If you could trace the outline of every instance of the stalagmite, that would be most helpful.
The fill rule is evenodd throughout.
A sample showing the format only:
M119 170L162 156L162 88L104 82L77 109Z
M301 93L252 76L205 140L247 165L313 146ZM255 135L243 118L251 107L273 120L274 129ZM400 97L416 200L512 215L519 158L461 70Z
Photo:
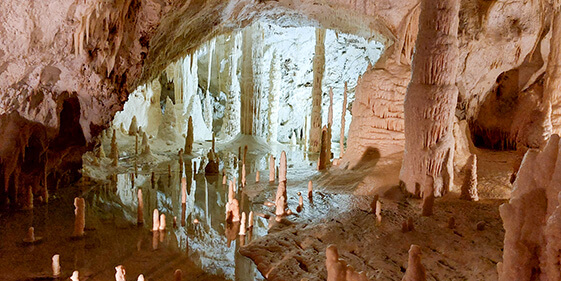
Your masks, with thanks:
M138 202L137 207L137 223L138 225L142 225L144 222L143 208L144 208L143 198L142 191L141 189L138 189L137 194L137 198Z
M281 216L285 214L285 211L288 206L287 205L286 181L279 181L279 182L275 199L276 210L275 213L277 216Z
M246 183L246 168L245 163L243 164L242 165L241 181L242 187L245 187Z
M159 225L159 231L165 231L166 227L166 218L165 214L161 214L160 216Z
M78 271L74 271L72 274L71 278L70 276L71 281L80 281L79 277L79 273Z
M279 182L285 182L286 185L287 177L287 161L286 152L284 151L281 152L279 167Z
M85 221L85 202L84 198L82 198L76 197L74 201L75 211L75 218L74 231L72 236L75 237L80 237L84 235Z
M128 132L128 135L133 136L137 135L138 131L137 119L136 116L133 116L133 117L130 124Z
M405 116L405 151L400 176L408 192L428 198L430 192L435 196L441 196L447 192L453 183L453 169L454 147L453 124L458 94L456 83L458 64L458 40L457 40L460 0L444 0L434 1L422 0L421 5L419 27L412 66L412 77L408 87L404 104Z
M183 177L182 176L181 183L181 202L182 204L186 204L187 194L187 189L186 191L187 185L187 178Z
M421 250L419 246L415 245L411 245L409 252L408 266L402 281L426 281L426 274L425 269L421 262Z
M380 225L382 220L381 211L381 202L378 200L377 199L376 206L376 210L375 212L377 221L377 225Z
M325 263L327 271L327 281L368 281L366 274L363 272L356 272L354 268L350 266L343 260L339 259L339 255L337 249L335 245L329 245L326 249L326 261Z
M275 180L275 158L271 155L270 154L269 161L269 182L274 182Z
M340 144L340 158L344 155L345 149L345 127L346 117L347 97L347 81L345 81L344 84L343 102L342 107L341 123L340 136L339 144Z
M234 188L234 184L231 180L229 183L228 201L226 205L226 220L229 221L235 222L240 220L239 205L239 203L237 199L235 199Z
M320 154L318 160L317 169L319 170L323 170L327 168L328 168L328 164L330 159L330 150L328 146L328 140L329 136L327 127L325 126L324 126L321 133L321 139Z
M34 244L42 241L42 237L36 237L34 231L34 227L29 227L27 237L23 239L23 242L27 244Z
M311 180L308 183L308 198L311 199L313 198L313 184Z
M33 200L34 202L33 190L32 186L28 186L27 191L27 198L26 203L24 209L29 210L33 209L34 207L34 205Z
M154 209L153 214L153 226L152 231L154 232L158 231L160 226L159 215L159 211L156 209Z
M117 157L118 155L118 149L116 139L116 131L114 128L113 131L111 142L111 150L109 156L109 158L114 159L116 155Z
M147 132L144 132L142 138L142 151L141 155L145 156L150 155L151 155L151 150L148 141L148 137L146 133Z
M179 172L180 177L183 173L183 168L184 164L183 159L183 149L180 149L178 153L178 157L179 171Z
M222 185L226 185L227 183L227 178L225 173L223 171L222 184Z
M191 116L189 116L188 123L187 133L185 141L185 146L184 150L185 154L191 154L192 152L194 139L193 130L193 121Z
M477 156L473 153L469 158L466 167L466 176L462 185L460 199L472 201L479 201L477 186Z
M260 182L260 171L256 171L256 175L255 182L258 183Z
M242 236L246 234L246 216L245 212L242 212L241 218L240 225L239 235Z
M321 115L322 95L322 88L321 88L325 66L325 37L326 31L322 28L316 28L316 40L314 57L313 62L313 74L312 97L312 104L311 123L309 139L309 151L317 153L320 152L321 138L321 129L322 119Z
M145 279L143 275L141 274L140 274L137 279L137 281L145 281Z
M303 208L303 198L301 194L301 192L299 192L297 193L298 197L299 203L296 209L297 212L301 212Z
M98 152L96 156L97 158L102 159L106 157L105 151L104 151L102 143L100 146L99 144L99 148L97 152Z
M116 272L115 275L115 280L118 281L126 281L126 276L125 278L126 273L125 268L121 265L117 265L119 266L115 267Z
M422 215L425 216L431 216L433 213L434 198L435 198L433 190L433 182L432 178L427 179L429 184L428 184L425 190L427 191L424 195L422 199Z
M251 230L253 227L253 211L250 211L248 218L248 228Z
M175 270L174 275L174 281L181 281L182 279L182 271L180 269L176 269L178 270Z
M331 86L329 89L329 95L330 101L329 99L328 116L328 126L333 126L333 90Z
M60 262L60 258L59 254L54 254L52 258L52 265L53 277L57 278L59 277L61 273Z

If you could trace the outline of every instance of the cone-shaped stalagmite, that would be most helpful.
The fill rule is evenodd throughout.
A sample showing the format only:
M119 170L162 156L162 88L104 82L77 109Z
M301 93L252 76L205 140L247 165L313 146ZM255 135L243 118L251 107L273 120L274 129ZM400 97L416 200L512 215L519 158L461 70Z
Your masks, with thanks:
M404 104L405 116L405 151L400 176L408 192L427 197L429 191L435 196L440 196L447 192L453 181L453 169L454 147L453 124L458 92L456 81L458 61L458 42L457 38L460 0L422 0L419 21L419 27L412 66L412 77L408 87Z
M188 123L187 133L185 141L184 153L186 154L190 154L192 153L194 137L193 132L193 123L192 118L193 117L189 116Z
M469 158L466 167L466 175L463 183L461 188L461 192L460 199L472 201L479 201L477 186L477 158L475 154L472 154Z
M287 159L286 152L282 150L281 154L279 166L279 182L286 182L287 180Z
M424 267L421 262L421 250L419 246L415 245L411 245L409 252L408 265L404 276L402 281L426 281L426 272Z
M322 88L321 88L325 66L325 37L326 31L322 28L316 28L316 42L313 63L313 76L312 99L312 104L311 123L309 139L309 151L314 152L320 152L321 138L321 130L322 119L321 115L322 95Z
M132 136L136 135L138 131L138 128L136 116L133 116L133 117L130 124L128 132L129 135Z

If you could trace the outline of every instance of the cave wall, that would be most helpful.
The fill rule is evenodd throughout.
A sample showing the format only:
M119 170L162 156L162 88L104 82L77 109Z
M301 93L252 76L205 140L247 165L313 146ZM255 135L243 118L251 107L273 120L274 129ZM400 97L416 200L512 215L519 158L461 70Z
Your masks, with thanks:
M93 0L63 0L59 1L1 1L0 9L0 114L3 125L0 129L3 140L0 151L3 178L7 180L1 196L5 198L9 190L20 190L22 185L10 179L23 170L27 174L51 172L64 166L60 153L50 153L52 144L60 133L66 131L59 126L72 126L75 133L75 122L62 123L60 119L66 99L79 102L79 115L72 118L79 123L85 144L73 146L78 152L93 141L95 136L109 124L115 113L121 109L129 94L137 86L157 78L170 63L178 60L212 37L248 25L259 17L281 18L295 15L316 21L321 26L377 40L388 46L384 60L409 67L416 30L417 1L370 0L278 1L257 1L241 0L231 1L127 0L110 2ZM457 82L460 93L460 108L465 109L466 118L474 117L499 75L522 64L529 54L538 50L538 43L547 33L551 4L546 1L495 1L463 1L460 13L460 64ZM30 150L49 155L45 169L18 166L13 170L7 167L24 158L21 152L28 143L40 147ZM45 137L38 141L26 141L35 134L10 134L13 126L42 131ZM375 97L376 87L364 86L363 95ZM365 76L376 74L379 66L364 74L363 81L376 81ZM360 123L365 124L378 117L373 111ZM398 149L402 142L398 139L389 151ZM365 142L355 147L367 147L369 143ZM368 101L368 96L355 98ZM61 175L50 182L59 182ZM31 180L39 187L40 180ZM365 137L374 141L377 137ZM370 110L381 106L370 106Z

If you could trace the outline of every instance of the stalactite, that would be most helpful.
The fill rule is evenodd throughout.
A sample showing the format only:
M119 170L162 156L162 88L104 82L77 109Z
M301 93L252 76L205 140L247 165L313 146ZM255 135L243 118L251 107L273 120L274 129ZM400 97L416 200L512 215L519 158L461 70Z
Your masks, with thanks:
M325 29L320 28L316 28L316 39L315 52L313 62L313 76L312 99L312 107L311 122L309 142L309 151L314 152L320 152L321 138L321 131L322 119L321 115L322 97L322 90L321 88L325 66Z
M242 31L243 35L242 52L241 81L241 95L240 126L242 134L250 135L254 134L254 128L253 128L255 104L254 93L255 89L254 84L253 55L253 47L252 28L247 28Z
M458 45L457 34L459 18L459 0L443 0L435 1L422 0L419 28L412 69L412 78L407 91L404 104L405 112L405 150L400 177L408 192L426 197L431 190L434 196L440 196L447 192L453 182L453 169L454 147L453 124L458 92L456 85L456 79L458 60ZM429 203L433 200L429 198L424 203Z
M346 117L347 97L347 83L345 80L344 86L343 99L342 110L341 121L340 138L339 142L340 146L340 158L344 155L345 149L345 125Z

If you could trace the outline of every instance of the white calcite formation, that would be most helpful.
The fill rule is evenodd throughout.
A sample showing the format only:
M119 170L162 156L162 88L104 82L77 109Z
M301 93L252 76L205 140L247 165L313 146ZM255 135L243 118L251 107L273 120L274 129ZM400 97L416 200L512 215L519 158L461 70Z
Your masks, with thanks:
M153 222L152 231L155 232L159 230L160 226L160 220L159 211L156 209L154 209L153 214Z
M457 34L460 4L460 0L445 0L436 5L429 1L421 1L420 21L412 67L412 77L407 92L404 107L406 112L405 119L405 150L400 178L404 183L408 192L424 197L433 196L440 196L447 192L452 184L454 171L453 167L454 149L453 124L458 92L456 85L457 68L459 58ZM432 68L425 68L430 64Z
M559 242L559 217L560 209L559 198L561 190L561 159L559 155L561 148L558 135L552 135L545 148L541 151L531 149L526 153L517 176L509 202L501 205L500 212L505 232L503 261L498 266L499 280L560 280L559 259L559 253L561 249Z
M85 200L84 198L76 197L74 201L75 211L75 217L74 230L72 236L75 237L80 237L84 235L85 221Z
M53 277L57 278L58 277L59 277L61 273L60 260L60 255L58 254L54 254L52 258L52 265Z
M80 276L78 271L73 271L73 272L70 278L71 281L80 281L79 276Z
M115 280L118 281L126 281L126 273L125 268L121 265L117 265L119 266L115 267L116 272L115 275Z

